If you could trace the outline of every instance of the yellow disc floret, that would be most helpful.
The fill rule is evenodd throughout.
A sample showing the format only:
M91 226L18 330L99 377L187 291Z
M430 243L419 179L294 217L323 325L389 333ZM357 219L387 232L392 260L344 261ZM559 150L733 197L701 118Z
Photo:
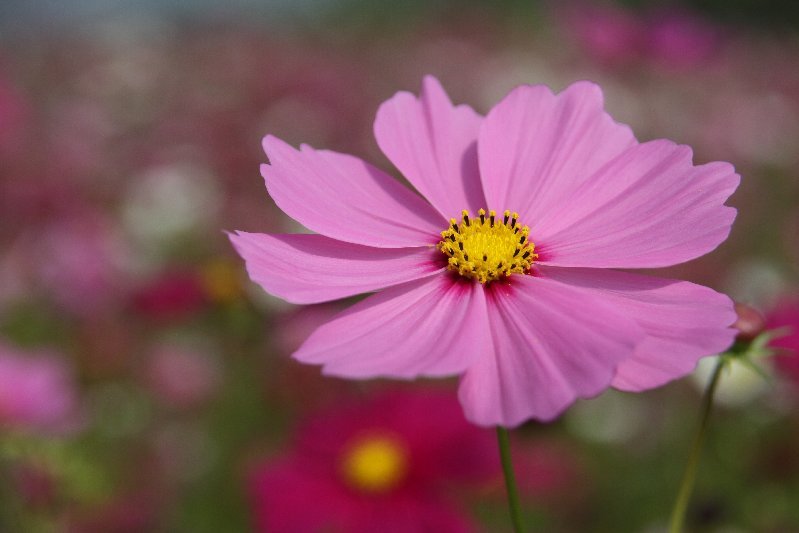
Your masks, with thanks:
M405 450L398 440L389 436L373 435L357 440L348 450L343 458L342 469L346 481L352 486L363 491L375 493L385 492L397 486L404 477L407 471L407 455Z
M527 273L538 256L534 251L536 246L529 239L529 227L518 224L518 213L505 211L501 220L496 217L496 212L492 209L487 216L485 209L479 209L477 218L471 219L468 210L463 210L461 222L451 218L449 228L441 233L442 239L437 246L448 258L448 267L462 276L476 280L483 284L508 277L514 273L522 274Z

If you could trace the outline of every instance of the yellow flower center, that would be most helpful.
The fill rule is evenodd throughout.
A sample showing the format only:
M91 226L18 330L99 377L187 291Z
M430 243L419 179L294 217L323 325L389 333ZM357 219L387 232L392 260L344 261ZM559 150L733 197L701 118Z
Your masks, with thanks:
M529 239L529 227L518 224L518 213L505 211L501 220L496 217L496 212L492 209L487 216L485 209L479 209L477 218L471 219L467 210L462 210L462 219L459 224L456 219L450 219L450 227L441 233L442 239L437 246L448 258L448 268L465 277L476 280L483 284L508 277L514 273L522 274L527 273L538 256L534 251L536 246Z
M404 477L407 471L407 454L401 443L397 439L383 435L372 435L357 440L349 447L343 459L342 468L345 479L349 484L356 488L367 492L378 493L385 492L397 486Z

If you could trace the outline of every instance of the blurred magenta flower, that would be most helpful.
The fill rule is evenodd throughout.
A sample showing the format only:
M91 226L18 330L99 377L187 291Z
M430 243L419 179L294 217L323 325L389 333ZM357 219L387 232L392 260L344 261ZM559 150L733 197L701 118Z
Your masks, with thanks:
M579 3L565 7L562 18L565 28L588 56L606 65L621 66L635 62L646 61L671 70L689 70L706 64L722 46L722 36L720 30L714 25L687 11L662 9L639 15L634 11L611 5Z
M200 273L192 270L180 269L172 269L159 274L133 291L131 303L134 310L143 315L157 321L165 321L178 320L188 317L204 308L209 301L203 286L203 281Z
M250 475L250 495L257 530L277 533L301 531L346 531L350 533L428 531L447 533L474 531L478 529L457 501L466 486L476 488L498 479L500 470L491 433L472 426L464 419L458 404L451 395L430 391L390 391L369 399L342 405L320 412L297 431L291 451L256 466Z
M564 13L564 18L565 27L576 41L589 56L596 60L609 65L617 65L626 64L640 56L644 51L641 45L645 39L645 30L640 20L627 11L615 6L599 4L598 5L580 4L569 6Z
M380 290L319 327L293 355L299 361L322 365L325 374L353 378L462 375L459 396L468 419L479 425L515 426L529 419L552 420L578 398L593 397L610 386L635 392L655 387L691 372L700 357L724 350L733 341L735 315L730 299L710 289L685 282L648 277L610 269L666 267L701 256L726 239L736 212L723 204L740 182L731 165L719 161L694 167L691 149L662 139L638 144L629 128L604 113L601 89L590 82L577 82L556 96L545 86L519 86L483 117L467 106L453 106L436 78L426 77L420 98L402 91L381 106L373 128L380 148L426 200L378 169L352 156L302 146L299 151L270 135L262 142L271 162L261 168L270 194L282 211L318 234L274 235L238 232L230 238L246 263L251 278L269 292L294 303L315 303Z
M22 350L0 342L0 429L8 429L47 434L62 433L75 428L79 420L77 391L70 368L66 360L59 354L41 350L34 351Z
M795 297L781 301L766 317L766 324L769 329L785 328L785 334L770 341L769 345L774 348L781 349L785 353L779 353L772 358L779 372L795 383L799 385L799 298Z
M650 14L648 26L645 32L647 38L646 49L648 58L665 67L677 70L687 70L707 64L721 46L722 38L719 28L708 22L687 12L681 11L669 11L657 12Z

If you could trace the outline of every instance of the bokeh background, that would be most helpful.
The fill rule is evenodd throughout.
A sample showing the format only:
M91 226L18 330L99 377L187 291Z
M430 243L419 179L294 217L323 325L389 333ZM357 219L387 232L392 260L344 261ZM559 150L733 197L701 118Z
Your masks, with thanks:
M453 99L485 112L517 83L546 83L558 91L579 78L599 82L613 117L632 126L640 140L666 137L694 147L695 161L730 160L744 178L731 202L740 212L730 239L711 255L661 273L706 284L762 311L770 325L799 327L799 10L795 1L589 2L303 0L218 2L5 0L0 6L0 532L157 532L318 531L316 519L339 525L325 531L502 531L510 529L492 432L467 425L455 403L455 381L356 383L329 378L288 358L305 336L340 307L336 304L299 308L271 298L250 282L224 231L292 232L301 230L269 200L259 174L261 137L270 132L290 142L353 153L392 171L370 134L376 106L399 90L418 91L424 74L436 74ZM576 405L552 425L530 423L514 433L514 451L528 526L541 531L662 531L684 466L708 369L703 363L696 375L639 396L612 392ZM737 364L723 378L689 519L690 531L799 532L799 366L786 350L799 342L791 333L771 345L780 354L757 359L766 377ZM388 473L358 475L351 462L359 450L377 450Z

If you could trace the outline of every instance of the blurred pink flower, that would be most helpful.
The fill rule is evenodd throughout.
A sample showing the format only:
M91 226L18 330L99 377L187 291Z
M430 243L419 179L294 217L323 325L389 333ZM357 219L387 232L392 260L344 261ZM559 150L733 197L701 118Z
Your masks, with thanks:
M172 270L163 273L136 289L132 295L132 305L136 311L154 320L180 320L200 310L208 304L208 299L200 272L185 270Z
M255 467L251 474L250 495L257 530L277 533L309 531L345 531L352 533L423 531L450 532L476 531L477 527L459 505L457 495L469 486L476 488L498 477L500 472L492 434L471 425L463 418L458 404L450 395L431 391L392 391L370 399L332 408L320 413L297 431L292 451Z
M646 51L648 58L665 67L680 70L685 70L705 65L719 49L722 43L720 30L715 26L687 12L675 11L657 12L650 14L646 34L647 38Z
M459 396L468 419L479 425L515 426L529 419L552 420L578 398L593 397L610 386L635 392L655 387L691 372L700 357L724 351L733 341L735 316L730 299L703 286L617 271L612 268L650 268L674 265L706 254L727 238L736 210L723 205L740 181L730 164L719 162L693 166L691 149L662 139L639 144L628 127L615 122L604 111L601 89L590 82L577 82L557 96L544 86L518 86L483 118L467 106L453 106L437 79L426 77L420 99L402 91L381 106L373 128L380 148L430 204L380 170L352 156L302 146L300 151L269 135L263 144L271 163L261 167L271 197L290 216L318 234L273 235L238 232L230 237L246 264L251 278L269 292L294 303L316 303L379 290L317 329L293 356L300 361L322 365L325 374L353 378L462 375Z
M722 42L721 33L717 27L686 11L667 10L656 10L642 15L617 6L597 4L577 3L566 8L563 17L566 28L588 56L602 63L615 66L626 65L634 61L647 61L673 70L686 70L703 65L718 51Z
M571 6L566 10L564 19L566 28L581 47L592 58L606 64L615 65L625 64L639 57L643 52L641 44L645 41L645 30L640 20L624 9L608 5L591 5L581 3Z
M172 344L161 344L153 349L149 356L147 367L147 380L152 389L165 404L180 409L186 409L199 405L211 397L218 388L221 379L219 363L207 353Z
M114 230L111 221L103 216L92 212L80 212L68 217L63 217L52 221L34 236L33 250L34 272L38 288L44 289L49 297L65 310L76 315L86 316L108 308L121 294L125 283L122 267L126 253L124 243Z
M24 350L0 343L0 429L7 428L40 433L62 433L75 428L78 421L78 401L76 387L67 361L59 354L46 351L32 351Z
M779 372L799 386L799 298L785 299L774 308L766 317L766 329L786 328L785 334L773 340L769 343L771 347L785 351L772 358Z

